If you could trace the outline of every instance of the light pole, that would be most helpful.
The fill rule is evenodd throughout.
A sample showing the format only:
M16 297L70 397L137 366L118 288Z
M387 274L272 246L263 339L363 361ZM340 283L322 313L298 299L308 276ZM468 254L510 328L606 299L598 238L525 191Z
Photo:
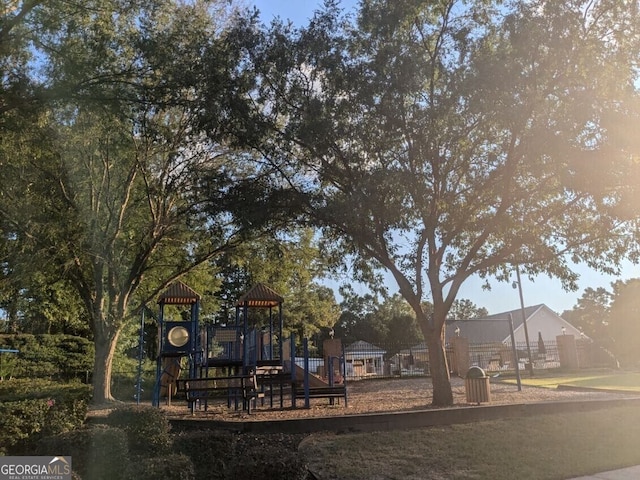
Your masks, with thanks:
M516 374L518 391L522 390L521 378L519 366L519 361L515 339L514 331L512 314L509 312L508 317L511 343L512 347L512 352L514 356L515 370Z
M516 269L517 285L518 286L521 311L523 318L523 322L525 337L526 345L527 349L528 361L527 369L529 370L530 376L534 376L531 351L529 337L527 322L527 318L526 318L521 279L518 265L516 265Z

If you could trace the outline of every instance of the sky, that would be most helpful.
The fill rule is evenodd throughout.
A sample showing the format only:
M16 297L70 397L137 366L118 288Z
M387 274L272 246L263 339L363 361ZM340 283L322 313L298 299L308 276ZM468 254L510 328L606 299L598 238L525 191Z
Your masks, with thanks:
M543 276L531 280L523 276L521 280L525 306L544 304L559 314L574 307L586 288L604 287L611 292L611 283L617 280L626 280L640 277L640 266L629 263L624 263L620 277L604 275L593 271L587 267L579 266L575 269L579 273L578 290L574 292L563 291L560 281ZM483 280L472 277L463 286L458 296L461 299L469 299L479 307L485 307L491 315L520 308L519 290L513 288L512 283L501 283L490 281L492 288L488 291L482 289ZM262 20L266 23L279 16L283 19L290 19L295 25L304 25L313 14L322 4L322 0L256 0L247 2L260 10ZM346 11L351 11L357 4L357 0L343 0L342 4ZM387 282L390 293L398 292L397 285L391 279Z
M320 8L323 4L323 0L255 0L253 1L247 0L249 5L255 5L261 13L261 17L265 23L269 23L273 18L279 16L283 19L290 19L295 25L304 25L308 19L312 17L314 11ZM357 4L357 0L343 0L342 4L345 10L349 11Z

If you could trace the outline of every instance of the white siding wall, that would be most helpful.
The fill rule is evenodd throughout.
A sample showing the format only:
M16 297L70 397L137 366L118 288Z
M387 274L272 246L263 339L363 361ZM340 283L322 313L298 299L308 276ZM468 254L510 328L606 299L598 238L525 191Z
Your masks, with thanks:
M551 310L543 306L527 320L527 326L531 345L536 344L538 339L538 332L542 332L542 337L545 342L550 341L555 342L557 336L562 334L562 327L566 327L566 335L574 335L576 339L580 338L580 330L571 325ZM514 332L516 343L525 342L525 336L524 325L520 325Z

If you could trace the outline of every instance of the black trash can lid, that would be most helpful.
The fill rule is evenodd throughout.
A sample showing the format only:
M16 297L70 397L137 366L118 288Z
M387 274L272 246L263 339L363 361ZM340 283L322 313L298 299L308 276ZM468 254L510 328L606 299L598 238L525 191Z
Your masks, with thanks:
M477 366L473 366L468 369L466 376L466 378L485 378L486 376L485 371L481 368Z

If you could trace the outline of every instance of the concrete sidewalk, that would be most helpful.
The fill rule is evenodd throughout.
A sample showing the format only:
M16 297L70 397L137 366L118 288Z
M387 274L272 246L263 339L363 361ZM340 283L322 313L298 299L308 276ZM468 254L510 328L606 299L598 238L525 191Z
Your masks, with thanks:
M586 476L576 477L568 480L635 480L640 479L640 465L621 469L604 472Z

